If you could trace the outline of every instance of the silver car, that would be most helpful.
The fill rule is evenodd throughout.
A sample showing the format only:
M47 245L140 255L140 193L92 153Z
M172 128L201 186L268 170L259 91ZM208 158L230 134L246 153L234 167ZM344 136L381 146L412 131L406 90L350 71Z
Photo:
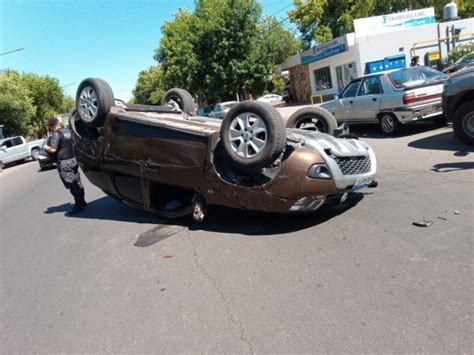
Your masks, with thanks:
M238 104L238 102L236 101L227 101L229 102L224 102L216 104L213 109L209 114L208 116L212 118L218 118L223 119L228 111L232 108Z
M400 129L402 123L428 119L441 123L446 122L442 114L441 96L443 89L443 84L448 75L427 67L411 67L367 75L352 80L336 98L321 105L335 116L338 123L378 123L385 134L394 134Z

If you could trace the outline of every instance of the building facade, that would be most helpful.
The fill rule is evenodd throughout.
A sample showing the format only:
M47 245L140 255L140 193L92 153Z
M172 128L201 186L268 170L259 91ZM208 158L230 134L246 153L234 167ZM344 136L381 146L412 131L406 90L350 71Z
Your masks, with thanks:
M282 66L289 71L293 101L309 101L312 96L326 100L331 98L342 90L352 79L361 75L395 68L409 66L413 57L418 56L420 65L439 67L441 60L457 45L474 42L474 18L446 22L436 23L433 8L424 9L355 20L354 25L355 32L336 38L328 42L317 45L306 51L298 53L288 58Z

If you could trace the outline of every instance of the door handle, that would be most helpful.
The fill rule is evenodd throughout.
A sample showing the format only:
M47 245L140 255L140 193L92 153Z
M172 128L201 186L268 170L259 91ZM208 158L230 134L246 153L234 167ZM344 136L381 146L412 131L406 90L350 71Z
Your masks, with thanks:
M353 103L352 99L351 101L349 101L350 104L354 104Z
M372 98L373 103L374 102L377 101L377 98Z

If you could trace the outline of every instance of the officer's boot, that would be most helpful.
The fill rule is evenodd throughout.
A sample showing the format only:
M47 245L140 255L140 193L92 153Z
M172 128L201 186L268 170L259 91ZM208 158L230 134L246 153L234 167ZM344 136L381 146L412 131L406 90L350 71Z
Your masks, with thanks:
M81 211L85 208L87 204L83 197L81 198L75 199L75 205L72 207L73 208L66 213L67 216L71 216Z

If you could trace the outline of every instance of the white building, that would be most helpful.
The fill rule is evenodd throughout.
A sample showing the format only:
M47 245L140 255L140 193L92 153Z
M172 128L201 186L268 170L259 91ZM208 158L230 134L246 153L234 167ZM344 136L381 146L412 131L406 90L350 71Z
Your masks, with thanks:
M313 96L331 97L338 93L351 79L364 74L399 67L409 66L412 59L415 55L420 57L420 65L436 66L456 45L474 42L474 18L446 22L436 23L433 8L418 10L354 20L354 33L350 33L314 47L304 52L298 53L288 58L282 67L289 70L292 94L294 101L307 101Z

